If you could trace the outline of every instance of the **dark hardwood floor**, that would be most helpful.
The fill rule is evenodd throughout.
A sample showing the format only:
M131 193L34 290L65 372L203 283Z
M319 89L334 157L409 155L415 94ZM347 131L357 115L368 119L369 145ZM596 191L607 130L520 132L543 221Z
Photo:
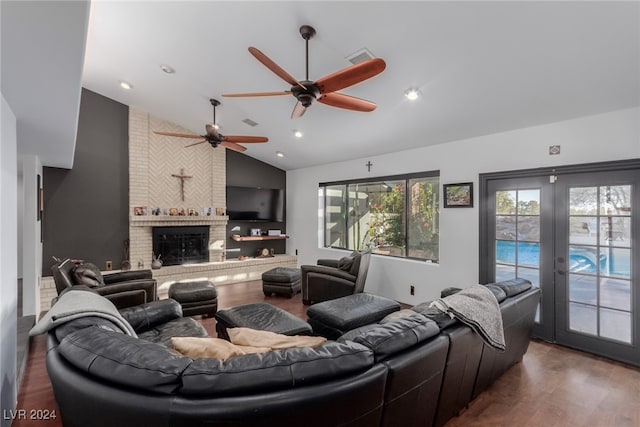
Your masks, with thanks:
M461 415L449 421L446 427L489 426L546 426L600 426L605 427L640 426L640 370L591 355L539 341L532 341L528 351L522 362L513 367L487 390L475 399ZM59 417L55 420L28 419L31 410L58 411L45 366L46 337L42 335L34 338L31 345L26 369L18 397L18 410L26 410L26 419L15 419L11 427L50 427L62 425ZM264 297L259 280L245 283L218 286L219 309L247 303L266 301L306 320L306 307L302 305L300 294L291 299L284 297ZM203 319L202 322L211 336L215 336L215 319Z

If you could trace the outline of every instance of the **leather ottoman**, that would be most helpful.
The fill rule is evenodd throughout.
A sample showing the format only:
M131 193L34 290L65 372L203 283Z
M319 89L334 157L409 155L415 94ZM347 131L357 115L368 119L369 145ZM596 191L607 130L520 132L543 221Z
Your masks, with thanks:
M205 317L211 316L216 313L218 304L217 297L217 291L214 285L209 281L186 281L173 283L170 287L168 293L168 297L173 299L180 303L183 311L183 316L203 315Z
M272 294L277 294L292 297L301 291L301 273L299 268L277 267L262 273L263 289L265 296L269 296Z
M339 298L315 304L307 310L308 322L316 334L331 340L335 340L345 333L353 329L380 321L390 313L401 310L400 304L390 299L366 293L358 293Z
M296 335L311 335L313 332L311 326L303 320L275 306L265 303L254 303L233 307L219 311L214 315L217 321L216 326L218 337L229 340L227 329L237 327L245 327L258 330L263 330L291 336Z

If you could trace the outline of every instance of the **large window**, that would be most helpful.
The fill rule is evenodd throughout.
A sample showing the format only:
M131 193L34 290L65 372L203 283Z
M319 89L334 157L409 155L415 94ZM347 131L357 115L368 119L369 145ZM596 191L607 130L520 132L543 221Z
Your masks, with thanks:
M323 201L324 217L324 246L329 247L356 250L371 248L374 253L393 256L427 260L438 262L439 256L439 171L424 173L320 184L320 194Z

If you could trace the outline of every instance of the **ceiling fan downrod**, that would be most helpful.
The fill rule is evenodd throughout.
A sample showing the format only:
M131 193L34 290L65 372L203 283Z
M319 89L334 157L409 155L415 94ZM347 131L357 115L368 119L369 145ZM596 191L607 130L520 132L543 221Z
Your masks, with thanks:
M305 80L309 82L309 41L316 33L315 29L308 25L302 25L299 30L301 35L305 41L306 59L306 75Z
M213 107L213 121L212 125L215 127L217 126L216 117L216 108L219 104L220 106L220 101L219 101L215 99L210 99L210 102Z

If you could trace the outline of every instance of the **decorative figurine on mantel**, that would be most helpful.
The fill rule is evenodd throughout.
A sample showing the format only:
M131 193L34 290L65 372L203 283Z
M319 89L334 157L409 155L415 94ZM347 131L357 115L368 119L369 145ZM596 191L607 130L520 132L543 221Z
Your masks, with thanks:
M161 268L163 263L162 262L160 258L161 258L161 254L159 254L156 258L155 253L153 253L152 256L153 259L151 264L151 268L154 269L159 269Z

